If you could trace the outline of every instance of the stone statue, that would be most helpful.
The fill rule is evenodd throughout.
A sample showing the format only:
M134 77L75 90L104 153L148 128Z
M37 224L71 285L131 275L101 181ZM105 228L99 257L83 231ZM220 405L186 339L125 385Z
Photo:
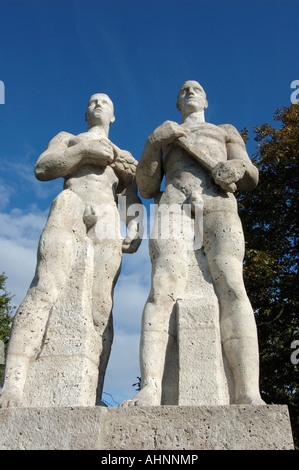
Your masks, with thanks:
M64 189L52 203L47 222L39 242L36 273L26 296L15 315L7 354L4 385L0 393L0 407L26 406L27 401L22 398L29 369L43 359L40 370L31 374L30 394L36 393L37 401L28 401L33 406L65 405L70 404L95 405L96 386L101 397L105 372L110 352L113 334L112 316L113 290L120 271L123 252L131 253L136 251L142 239L137 236L139 227L132 216L125 219L129 232L125 240L120 237L120 219L116 200L119 194L126 195L126 204L141 203L138 197L135 177L137 162L129 152L120 149L108 139L109 126L115 120L113 103L106 94L99 93L91 96L85 116L88 126L87 131L76 136L62 131L51 140L46 150L39 158L34 169L37 180L46 181L60 177L64 177ZM65 380L62 391L58 400L57 383L50 384L56 373L60 380ZM81 398L66 399L71 380L73 388ZM56 389L40 403L39 396L43 396L43 386L46 395L51 388ZM91 382L86 385L85 398L80 388L87 379ZM71 368L68 379L66 369ZM99 383L96 382L99 367ZM81 379L75 376L82 372ZM81 362L86 355L86 362Z
M221 342L234 379L234 403L258 405L263 404L259 390L259 359L257 335L254 314L245 290L242 273L243 269L244 243L243 232L238 213L234 190L252 190L258 184L258 171L249 158L242 138L233 125L226 124L218 126L205 122L204 112L208 105L205 92L197 81L186 81L178 93L177 108L181 113L181 125L167 120L149 136L137 168L136 179L141 196L149 199L154 197L159 209L163 205L167 207L176 205L181 208L185 204L190 204L192 213L199 207L202 214L202 239L203 257L206 261L214 290L219 303ZM161 405L162 386L166 357L171 350L176 326L174 311L177 303L184 298L188 273L188 248L189 235L174 236L174 225L170 225L169 237L159 236L161 229L156 229L157 237L151 237L149 244L152 266L152 281L151 290L143 313L140 349L141 389L132 400L124 401L123 406ZM165 174L165 191L160 193L161 183ZM163 212L156 218L156 224L163 222ZM196 375L197 371L191 365L190 374ZM182 349L188 348L188 335Z

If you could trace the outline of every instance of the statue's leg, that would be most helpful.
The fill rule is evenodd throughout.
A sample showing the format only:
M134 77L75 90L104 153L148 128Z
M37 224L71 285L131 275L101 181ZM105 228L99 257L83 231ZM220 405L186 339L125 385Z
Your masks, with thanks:
M162 384L165 363L166 351L172 338L176 331L176 327L172 315L176 300L182 296L185 285L188 265L187 260L187 252L184 240L177 240L170 239L166 240L150 240L150 251L152 263L152 282L150 294L143 312L140 348L141 386L140 392L131 400L124 402L123 405L127 406L138 405L136 406L148 405L157 406L161 404Z
M120 273L122 254L122 240L120 234L120 219L118 210L113 201L109 204L103 204L87 206L84 215L84 219L87 229L87 235L93 243L94 253L92 299L92 311L94 326L99 338L99 373L97 393L97 404L104 404L101 402L105 373L110 355L113 338L113 323L112 312L114 288Z
M259 387L259 357L256 325L253 311L244 286L243 275L244 240L241 222L237 214L230 212L220 212L205 214L204 218L204 249L209 265L220 307L220 323L223 348L233 373L235 384L235 402L245 404L264 404L260 396Z
M101 400L105 375L108 362L110 355L113 338L113 324L112 313L114 288L118 278L120 271L122 255L122 240L104 240L94 244L94 265L93 298L92 308L94 325L99 336L100 346L100 353L99 374L97 396L97 403Z
M23 391L30 362L34 360L40 352L51 308L63 288L66 277L70 269L75 250L76 240L75 232L80 236L84 236L85 227L82 220L82 216L84 208L81 200L73 193L69 191L63 191L55 200L52 205L47 223L39 241L37 263L35 275L25 298L19 307L14 318L7 354L3 387L0 396L0 407L21 405Z

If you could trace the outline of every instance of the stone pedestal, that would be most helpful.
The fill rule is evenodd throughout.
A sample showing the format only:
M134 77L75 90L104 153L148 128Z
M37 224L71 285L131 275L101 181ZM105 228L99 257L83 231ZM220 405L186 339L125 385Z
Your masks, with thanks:
M177 334L174 347L170 350L166 359L163 387L162 404L191 405L201 406L226 405L233 403L234 391L234 385L233 376L223 351L221 343L219 315L219 305L203 249L190 250L188 264L189 270L185 293L182 299L178 299L176 303L175 318Z
M177 307L178 339L179 375L178 405L194 405L198 406L203 405L211 406L216 405L224 405L233 403L233 396L230 396L229 384L232 390L232 376L227 364L225 369L221 343L219 323L219 312L217 299L212 301L207 302L203 299L195 300L190 300L179 301Z
M204 450L290 450L294 448L287 406L252 406L230 405L209 407L181 406L143 407L125 408L83 407L67 408L63 407L43 408L20 408L0 409L0 450L167 450L192 450L196 452Z
M77 242L77 250L72 268L66 283L62 288L61 293L51 311L40 354L36 361L31 364L26 382L24 394L24 405L31 407L70 406L94 406L96 402L96 396L100 347L100 341L93 325L91 300L92 296L93 264L93 248L91 243L87 238L83 240L78 237Z

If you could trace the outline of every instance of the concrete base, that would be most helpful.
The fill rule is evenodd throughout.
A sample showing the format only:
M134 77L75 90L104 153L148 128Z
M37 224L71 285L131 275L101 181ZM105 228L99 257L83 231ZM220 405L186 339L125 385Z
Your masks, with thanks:
M287 406L276 405L255 407L253 406L230 405L213 407L177 406L118 408L90 407L18 408L0 409L0 450L290 450L294 449L288 410Z

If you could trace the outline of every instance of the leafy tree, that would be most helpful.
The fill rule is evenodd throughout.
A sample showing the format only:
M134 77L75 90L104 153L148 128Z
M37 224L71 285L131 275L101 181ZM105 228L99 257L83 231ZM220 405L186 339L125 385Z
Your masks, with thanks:
M13 308L11 305L12 296L7 292L6 287L6 280L7 278L3 272L0 276L0 340L4 345L4 350L6 351L8 341L9 337L12 319L12 314ZM4 371L4 365L0 363L0 382Z
M252 193L238 194L239 210L243 225L246 243L246 251L244 267L244 277L246 288L254 309L258 328L261 363L261 387L263 398L268 404L288 404L290 413L296 447L299 447L299 402L298 365L291 362L291 355L294 350L290 348L294 340L299 340L298 321L298 291L297 286L298 264L298 193L299 133L299 103L275 111L274 120L281 125L276 128L266 124L254 128L257 152L253 155L252 161L260 170L260 183ZM242 132L245 141L247 132Z

